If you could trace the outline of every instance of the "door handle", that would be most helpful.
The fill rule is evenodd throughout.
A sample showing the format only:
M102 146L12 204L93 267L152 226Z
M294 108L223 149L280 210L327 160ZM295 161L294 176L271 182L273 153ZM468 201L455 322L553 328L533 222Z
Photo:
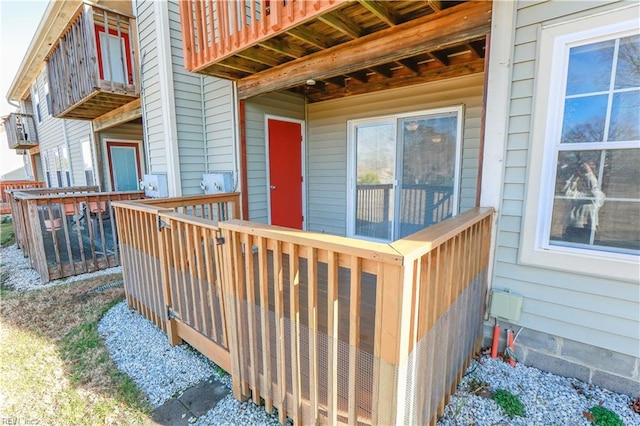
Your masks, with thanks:
M276 188L276 186L274 185L270 185L270 189L273 190L277 189Z

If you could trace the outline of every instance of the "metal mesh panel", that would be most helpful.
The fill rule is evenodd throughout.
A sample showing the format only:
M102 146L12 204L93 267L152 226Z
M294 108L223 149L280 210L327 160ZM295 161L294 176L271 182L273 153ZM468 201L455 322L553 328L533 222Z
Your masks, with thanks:
M404 397L405 404L404 415L404 424L427 424L437 413L439 405L455 385L460 372L464 370L481 332L484 301L485 280L483 270L438 320L427 334L419 341L410 355L405 366L401 366L400 371L407 374L406 387L399 390L399 398Z

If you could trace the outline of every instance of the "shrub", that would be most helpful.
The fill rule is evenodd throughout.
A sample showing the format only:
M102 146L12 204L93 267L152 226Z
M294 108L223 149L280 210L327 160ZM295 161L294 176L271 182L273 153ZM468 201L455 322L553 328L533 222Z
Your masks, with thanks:
M510 418L517 416L523 417L525 414L524 406L518 397L506 390L499 389L493 393L493 398L496 402L505 412Z

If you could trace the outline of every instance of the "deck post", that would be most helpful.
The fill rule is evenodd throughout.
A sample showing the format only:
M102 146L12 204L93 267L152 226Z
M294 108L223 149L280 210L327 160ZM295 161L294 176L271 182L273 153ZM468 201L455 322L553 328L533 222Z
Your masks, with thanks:
M240 267L238 262L241 261L242 255L241 245L237 238L237 234L228 229L222 229L223 238L224 266L223 294L227 298L225 306L228 310L227 315L227 326L229 341L229 350L231 357L231 361L232 389L234 397L239 401L245 401L249 398L248 391L242 372L242 363L246 361L242 357L241 343L239 334L242 326L236 307L236 298L239 297L237 290L237 286L243 284L238 282L238 276L237 271Z

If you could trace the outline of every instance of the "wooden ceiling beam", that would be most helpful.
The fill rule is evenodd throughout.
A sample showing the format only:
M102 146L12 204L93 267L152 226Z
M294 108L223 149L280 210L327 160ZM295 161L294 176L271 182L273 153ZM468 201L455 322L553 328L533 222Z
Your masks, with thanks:
M391 78L393 74L393 72L390 66L386 64L375 66L374 66L370 68L371 70L380 75L386 78Z
M423 72L418 75L408 74L392 78L345 88L329 88L321 93L309 94L307 97L310 102L317 102L349 96L394 88L403 87L431 81L436 81L473 74L481 73L484 69L484 59L476 59L466 63L458 64L443 68L441 67Z
M434 60L443 66L445 66L449 65L449 62L448 58L445 54L433 52L427 52L427 55Z
M93 127L93 131L98 132L138 118L142 116L141 100L139 98L135 100L119 107L92 120Z
M441 0L427 0L428 5L434 12L438 12L442 10L443 9L443 5Z
M362 83L367 83L369 79L368 78L366 71L355 71L346 75L348 76L348 77Z
M479 58L484 58L485 56L485 51L484 47L485 45L485 41L483 40L477 40L479 41L470 42L466 44L466 45L475 56Z
M319 80L351 73L359 70L409 57L432 50L444 48L483 37L490 31L491 11L492 3L487 1L477 1L465 3L446 9L435 15L428 15L406 23L374 33L286 63L247 77L238 81L238 97L242 99L302 84L310 77Z
M353 39L356 39L364 35L364 30L360 27L351 21L341 15L336 14L332 13L327 13L319 18L319 20L332 27Z
M407 59L401 59L397 61L396 62L403 66L405 68L412 72L415 75L419 74L419 67L417 62L409 58L405 58Z
M284 62L281 58L271 53L272 51L265 49L260 49L256 47L252 47L254 48L245 49L238 52L237 56L260 63L269 66L275 66L279 65Z
M309 53L301 46L297 44L293 44L281 39L269 39L261 42L257 45L259 46L287 56L291 58L296 59L304 56Z
M401 17L392 9L386 4L386 3L374 0L358 0L361 5L372 13L388 25L392 27L397 25L401 23L402 21Z
M337 76L339 77L335 77L325 78L324 81L339 87L346 87L345 77L343 77Z
M320 49L326 49L330 47L334 44L329 38L317 32L312 31L307 27L303 25L292 28L286 32L288 34Z

